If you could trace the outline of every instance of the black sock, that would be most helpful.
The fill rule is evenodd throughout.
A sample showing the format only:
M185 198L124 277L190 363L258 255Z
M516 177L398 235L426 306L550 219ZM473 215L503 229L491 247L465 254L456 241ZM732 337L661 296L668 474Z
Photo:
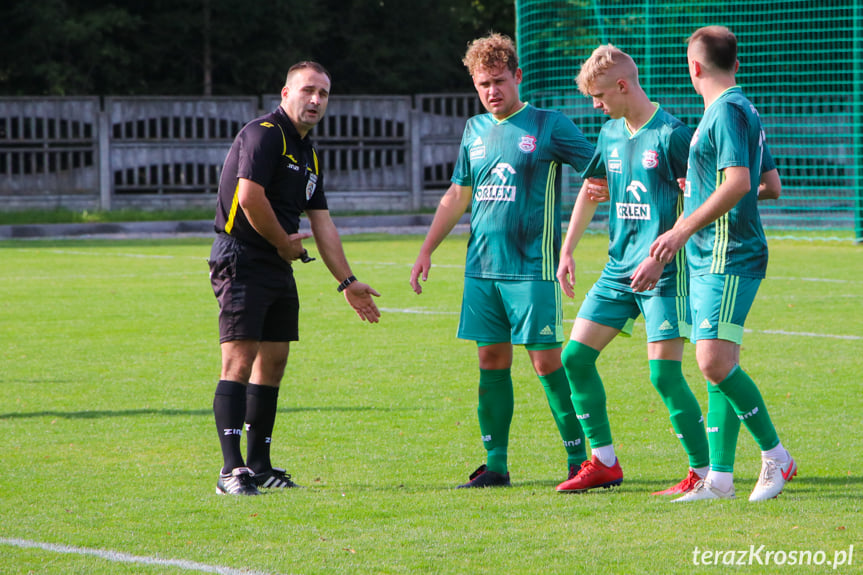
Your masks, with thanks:
M270 446L277 410L277 405L279 388L250 383L246 390L246 410L245 415L247 438L247 464L254 472L259 473L272 469L270 457Z
M240 447L243 423L246 410L246 386L238 382L224 380L220 380L215 391L213 406L214 415L223 457L223 464L222 473L229 473L232 469L244 466L242 454Z

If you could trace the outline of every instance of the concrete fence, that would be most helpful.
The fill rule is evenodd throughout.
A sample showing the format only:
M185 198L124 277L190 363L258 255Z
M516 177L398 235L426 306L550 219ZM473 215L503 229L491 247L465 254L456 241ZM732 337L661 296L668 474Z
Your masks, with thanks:
M62 208L77 210L114 209L173 209L213 205L223 161L233 139L245 123L279 105L278 96L255 97L160 97L0 98L0 200L4 210ZM322 157L328 197L333 211L414 211L435 206L448 184L466 119L482 110L475 94L438 94L409 96L332 96L326 116L312 134Z

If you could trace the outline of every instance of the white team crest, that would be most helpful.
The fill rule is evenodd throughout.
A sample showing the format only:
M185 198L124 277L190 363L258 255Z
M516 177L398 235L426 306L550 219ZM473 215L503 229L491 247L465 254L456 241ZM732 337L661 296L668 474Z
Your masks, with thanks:
M536 137L532 136L523 136L519 142L518 146L521 151L526 153L530 153L536 150Z
M658 163L658 153L654 150L648 150L643 153L642 160L642 166L646 169L652 169L657 167Z

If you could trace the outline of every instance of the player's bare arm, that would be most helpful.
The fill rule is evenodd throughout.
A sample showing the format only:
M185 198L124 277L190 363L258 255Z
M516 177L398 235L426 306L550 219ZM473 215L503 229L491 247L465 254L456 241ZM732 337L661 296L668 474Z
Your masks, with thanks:
M346 258L339 234L328 210L307 210L307 214L315 240L317 248L325 264L335 279L340 282L349 282L341 290L347 302L362 320L374 323L378 322L381 314L374 301L372 296L379 297L379 293L368 285L355 279L354 275Z
M781 181L777 168L763 173L762 173L758 190L758 200L778 200L781 194Z
M237 191L239 204L253 228L277 249L279 256L287 262L291 262L300 258L305 250L302 244L302 240L312 236L307 232L292 234L287 234L280 224L265 193L263 186L251 180L244 178L239 178Z
M666 264L659 261L653 257L647 256L639 265L631 277L631 287L634 292L641 292L655 288L657 283L661 277Z
M574 297L575 274L576 266L573 253L594 215L599 202L589 191L590 187L595 185L586 180L583 184L575 203L565 237L562 243L559 265L556 276L565 294L570 298ZM608 191L607 184L605 188L606 200Z
M420 277L423 282L427 281L431 263L431 256L434 251L452 230L466 211L471 201L473 188L452 184L441 200L411 272L410 285L417 294L422 294L422 287L419 282Z
M586 186L582 187L587 193L589 198L594 201L602 203L608 201L610 196L606 178L587 178L585 181Z
M750 190L749 168L741 166L735 166L724 169L725 180L710 196L703 204L687 217L680 217L672 228L658 237L651 246L649 255L661 262L668 263L672 261L675 255L685 244L691 235L717 219L732 209Z

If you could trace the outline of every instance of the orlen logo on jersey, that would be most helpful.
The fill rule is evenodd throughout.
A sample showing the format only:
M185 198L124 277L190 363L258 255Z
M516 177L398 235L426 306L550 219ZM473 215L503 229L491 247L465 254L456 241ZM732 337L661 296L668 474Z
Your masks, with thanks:
M621 219L650 220L650 205L641 203L616 203L617 218ZM634 180L626 187L626 192L632 193L637 202L641 202L641 193L647 194L647 189L639 180Z
M531 153L536 150L536 137L532 136L522 136L518 146L521 151L525 153Z
M658 167L658 153L653 150L648 150L643 153L642 160L642 166L646 169L652 169Z
M634 180L627 186L626 191L632 193L638 202L641 202L641 197L640 193L646 193L647 190L643 183L637 180Z
M517 174L515 170L509 163L501 162L490 172L502 182L501 184L488 184L478 186L475 195L476 201L499 201L514 202L516 194L516 186L506 185L509 175Z
M632 204L618 203L616 206L617 215L618 219L650 220L650 204Z

